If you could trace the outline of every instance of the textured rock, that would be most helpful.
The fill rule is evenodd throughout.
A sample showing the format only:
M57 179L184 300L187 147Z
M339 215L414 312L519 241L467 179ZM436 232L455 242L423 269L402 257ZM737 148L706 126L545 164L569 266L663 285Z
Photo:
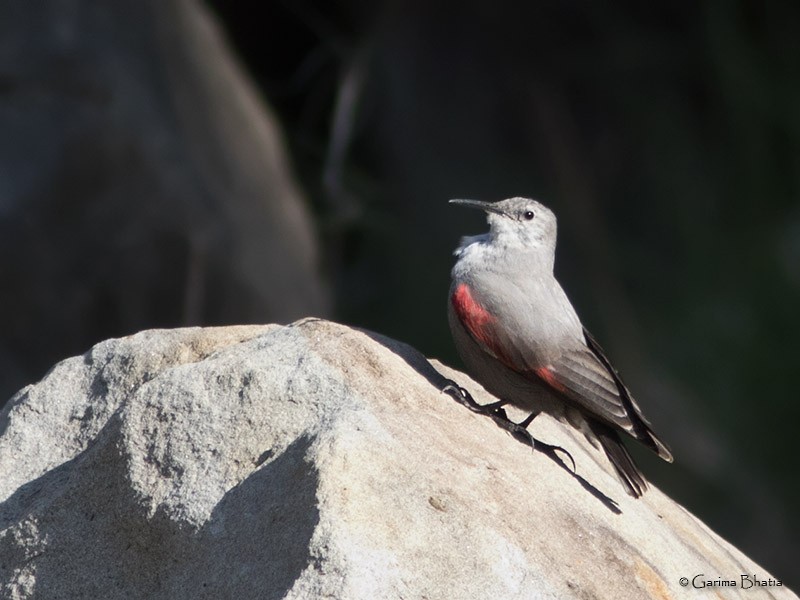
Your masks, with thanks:
M704 573L708 579L739 579L744 572L765 580L771 576L655 488L638 501L627 497L600 455L570 431L543 416L533 424L538 437L570 448L583 481L541 454L530 451L484 417L474 415L440 392L444 376L455 378L484 402L490 398L464 375L430 363L412 349L391 340L324 321L308 320L291 325L150 331L99 344L85 355L60 362L39 384L22 389L10 402L0 418L0 596L7 598L465 598L679 598L706 593L680 587L679 578ZM795 598L785 587L763 589L715 588L718 597Z

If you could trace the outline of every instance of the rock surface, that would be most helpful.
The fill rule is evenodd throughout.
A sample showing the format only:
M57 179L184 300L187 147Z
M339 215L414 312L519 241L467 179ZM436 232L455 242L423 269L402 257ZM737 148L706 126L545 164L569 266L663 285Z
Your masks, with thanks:
M0 416L0 596L4 598L334 598L355 599L608 598L621 599L711 597L713 591L681 588L680 577L741 581L741 573L767 581L771 576L654 487L639 501L627 497L600 455L579 436L545 417L538 418L531 429L539 438L568 447L582 480L546 457L523 446L484 417L472 414L439 390L451 376L484 403L491 398L464 375L428 361L404 344L328 322L308 319L286 327L274 325L152 331L100 343L84 355L59 362L40 383L19 391ZM797 598L784 587L756 588L715 587L716 598Z

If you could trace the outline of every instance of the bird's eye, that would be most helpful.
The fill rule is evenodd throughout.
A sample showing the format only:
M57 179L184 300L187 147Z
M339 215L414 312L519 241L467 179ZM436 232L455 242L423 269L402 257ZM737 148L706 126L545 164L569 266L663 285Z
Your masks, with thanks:
M535 216L533 211L532 211L529 210L524 213L524 218L527 220L532 220L534 217Z

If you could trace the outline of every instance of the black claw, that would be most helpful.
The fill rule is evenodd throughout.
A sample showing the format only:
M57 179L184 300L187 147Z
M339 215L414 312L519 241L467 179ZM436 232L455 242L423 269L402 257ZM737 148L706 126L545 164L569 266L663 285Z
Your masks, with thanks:
M490 416L497 415L502 415L502 417L507 419L505 411L501 407L508 403L505 401L499 401L483 405L477 403L467 390L451 380L446 380L446 384L441 390L442 393L446 393L452 397L457 401L474 412Z
M447 384L440 391L449 395L461 404L465 406L474 412L482 413L483 412L482 408L472 397L467 390L460 386L452 380L448 380Z
M559 451L567 457L572 465L572 472L576 474L576 464L574 459L568 451L560 446L548 444L533 437L527 429L527 427L532 421L536 414L534 414L525 419L522 423L515 423L509 419L506 412L501 406L493 410L489 415L495 422L500 427L508 432L518 441L528 446L534 450L541 452L557 462L561 463L566 467L558 453Z
M546 448L542 451L553 459L563 464L563 462L557 453L559 451L568 457L572 466L571 470L573 474L577 474L575 461L571 454L567 450L560 446L546 444L537 441L538 446L545 446Z

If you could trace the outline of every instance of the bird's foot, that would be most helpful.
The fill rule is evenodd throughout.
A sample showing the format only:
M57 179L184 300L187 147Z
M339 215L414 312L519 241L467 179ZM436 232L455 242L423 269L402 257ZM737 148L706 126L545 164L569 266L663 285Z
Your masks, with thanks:
M509 419L504 409L501 408L496 410L492 417L497 425L508 432L518 441L532 448L533 450L541 452L555 461L564 463L558 453L559 451L567 457L572 465L572 472L576 473L576 464L571 454L561 446L548 444L533 437L526 428L537 414L533 414L520 423L515 423Z
M458 402L474 412L480 412L480 406L472 397L466 389L460 386L452 380L447 380L447 384L441 389L441 393L444 393L450 396Z
M442 388L441 392L447 394L466 407L473 412L491 416L497 413L498 409L507 403L504 401L500 401L484 405L478 404L467 390L459 385L453 380L447 380L447 384Z
M551 445L538 440L531 435L527 427L533 420L537 413L532 414L520 423L511 422L503 406L509 403L501 400L493 403L482 405L477 403L468 391L452 380L448 380L446 385L442 388L441 392L446 393L473 412L491 417L497 425L509 433L518 441L546 455L557 462L563 462L558 454L558 450L566 455L572 464L572 471L575 472L576 468L575 461L569 452L561 446Z
M564 464L565 468L567 467L561 457L560 453L566 456L571 464L571 472L576 475L577 473L575 460L569 452L561 446L548 444L534 439L535 445L535 449L541 452L553 460Z

